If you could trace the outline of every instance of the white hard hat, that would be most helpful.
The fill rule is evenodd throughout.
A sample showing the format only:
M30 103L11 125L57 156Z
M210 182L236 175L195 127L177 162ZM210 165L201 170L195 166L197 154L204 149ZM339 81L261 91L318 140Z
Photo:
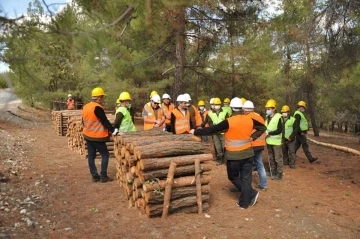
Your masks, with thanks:
M164 95L163 93L162 99L171 99L170 95L166 93Z
M180 102L186 102L187 100L187 99L184 95L180 94L177 98L177 100L175 101Z
M242 107L244 111L253 111L254 107L254 105L252 101L247 100L247 102L246 100Z
M243 106L242 103L241 99L237 97L233 98L230 102L230 107L235 108L241 108Z
M184 96L186 97L187 101L191 101L191 98L189 94L187 93L185 93Z
M157 94L156 94L151 97L151 101L153 101L155 103L159 103L160 104L161 103L161 99L159 95Z
M209 103L212 104L213 104L214 98L211 98Z
M70 94L68 94L68 97L72 97L72 95Z

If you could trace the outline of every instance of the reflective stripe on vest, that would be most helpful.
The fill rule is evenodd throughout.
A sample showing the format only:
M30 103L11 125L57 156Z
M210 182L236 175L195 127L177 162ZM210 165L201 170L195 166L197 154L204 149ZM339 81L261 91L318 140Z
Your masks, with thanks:
M253 123L252 118L244 115L237 115L227 119L229 125L229 129L228 130L225 134L225 147L227 151L242 151L244 150L252 147L251 143L249 140L253 131Z
M185 115L177 108L175 108L172 112L174 115L176 119L175 120L175 133L177 134L181 134L186 133L190 131L190 113L187 111L185 111Z
M226 119L226 112L224 111L220 111L219 114L216 113L212 111L210 112L209 113L209 117L211 118L213 125L217 125L218 124Z
M175 108L174 104L170 103L168 106L163 103L162 102L162 106L161 106L164 111L164 114L166 118L165 117L165 122L166 124L170 124L171 113L174 108Z
M279 120L282 120L282 118L281 114L277 113L275 113L275 114L271 119L269 123L267 118L265 124L267 127L267 131L270 132L277 130ZM268 137L266 139L266 143L270 145L281 145L282 141L282 133L275 135L268 135Z
M295 120L295 118L291 116L285 121L284 127L285 131L284 136L286 139L290 139L289 138L293 131L293 127Z
M258 138L254 141L251 142L252 146L254 147L261 146L265 146L266 144L266 140L265 142L266 136L266 134L264 133ZM246 115L250 116L253 119L263 124L265 124L265 121L263 117L257 113L253 112L251 112Z
M295 115L298 115L296 114L300 115L301 119L300 120L300 127L301 131L307 131L308 129L308 122L306 118L302 112L297 110L296 112L295 110L294 116L295 118Z
M147 113L148 112L147 118L153 120L161 119L164 115L164 113L163 109L159 107L156 111L156 116L155 114L155 110L150 106L146 105L144 109ZM155 124L156 123L145 123L145 120L144 122L144 130L149 130L154 128ZM162 125L159 125L159 127L162 127Z
M94 112L96 107L98 106L102 108L103 107L99 104L95 102L90 102L84 106L82 113L82 116L84 125L83 130L83 134L89 138L98 139L104 139L108 138L109 134L107 129L102 125L100 121L96 116Z
M136 131L136 129L135 125L134 125L129 111L127 108L120 105L120 106L117 110L115 115L120 112L121 113L123 114L123 118L119 127L119 132L132 132Z

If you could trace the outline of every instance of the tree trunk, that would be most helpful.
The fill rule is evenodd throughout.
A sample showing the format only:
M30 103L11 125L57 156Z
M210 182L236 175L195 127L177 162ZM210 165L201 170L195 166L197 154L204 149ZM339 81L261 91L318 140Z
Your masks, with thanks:
M190 196L196 196L197 192L197 188L194 186L185 186L187 187L174 188L172 189L171 196L171 200L174 200ZM164 202L164 195L162 191L156 190L155 190L144 193L144 198L146 203L149 204L160 204ZM210 185L202 185L201 190L202 194L209 194L210 192Z
M175 17L174 22L176 46L176 53L175 70L173 94L172 96L175 100L177 96L183 92L184 92L184 76L185 54L185 7L181 6L175 11L174 19Z
M163 142L151 144L151 145L135 147L134 150L134 154L137 159L153 158L162 157L179 156L186 155L201 154L210 153L210 147L206 146L200 142L182 141L175 141L171 142Z
M188 176L186 177L174 178L174 181L173 188L176 188L190 186L195 186L195 180L194 176ZM145 182L142 187L143 187L144 192L149 192L151 191L164 189L166 184L166 180L160 180L157 182ZM201 183L202 185L209 184L211 179L211 176L207 174L202 174L200 180L201 178Z
M142 171L139 172L139 179L143 182L152 179L163 179L167 177L168 169L158 169L160 170L155 170L146 172ZM195 171L195 166L193 165L187 165L185 166L177 167L177 169L175 173L175 177L180 177L185 176L194 175ZM202 172L212 171L211 170L211 165L209 164L202 164L201 167Z
M207 154L188 155L174 157L158 158L154 158L142 159L138 161L139 167L140 170L147 171L157 169L169 168L171 162L175 162L178 166L182 166L187 165L194 164L195 159L199 159L201 163L202 162L207 161L212 159L213 157L211 153Z
M194 211L197 212L197 203L196 196L191 196L183 198L171 201L169 208L169 213L174 213L186 208L195 206L196 210ZM149 204L147 205L146 206L146 213L148 217L156 217L161 215L162 214L163 206L162 204ZM202 196L202 201L207 202L210 198L209 194L207 194Z

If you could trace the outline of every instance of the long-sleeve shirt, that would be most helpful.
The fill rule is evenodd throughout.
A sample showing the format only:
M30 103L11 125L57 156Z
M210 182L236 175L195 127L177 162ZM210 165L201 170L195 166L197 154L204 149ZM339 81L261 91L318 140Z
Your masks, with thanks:
M116 113L116 116L114 124L114 128L115 128L119 129L122 121L124 117L124 116L121 112L117 112L119 113Z
M301 133L307 133L307 131L303 131L300 129L300 125L301 117L299 114L295 114L294 119L295 117L295 120L293 126L293 131L289 138L292 139L294 139L296 135L301 135Z
M226 131L229 129L229 125L228 120L224 120L218 124L206 128L198 129L195 130L194 135L208 135L215 134L218 132ZM227 160L239 160L249 158L255 155L252 147L249 148L241 151L226 151L226 156ZM266 130L266 126L263 124L253 119L253 129L257 130L251 135L251 139L255 140L261 136Z
M94 112L94 113L96 116L100 121L103 126L109 130L109 132L113 133L115 129L109 121L106 116L104 109L102 107L96 106Z

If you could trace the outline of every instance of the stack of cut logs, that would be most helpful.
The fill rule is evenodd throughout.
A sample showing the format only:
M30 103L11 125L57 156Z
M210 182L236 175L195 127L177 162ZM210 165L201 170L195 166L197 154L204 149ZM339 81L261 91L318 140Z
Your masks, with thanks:
M209 161L213 158L208 144L201 143L199 138L190 134L186 135L174 135L158 130L151 130L149 131L140 131L114 137L114 151L117 162L117 172L116 177L121 187L123 187L128 198L130 207L136 206L141 212L149 217L157 217L169 213L185 212L186 213L199 213L203 210L207 210L209 206L210 180L210 174L211 166Z
M52 111L52 122L55 132L60 136L65 136L67 133L68 124L67 124L69 117L74 116L81 116L81 110L64 110L62 111Z
M84 139L82 131L83 130L82 119L82 115L78 116L74 115L69 117L67 123L67 132L66 136L68 137L68 146L71 150L83 155L87 156L87 147L86 142ZM108 149L110 153L110 157L114 156L113 152L114 150L114 142L111 140L110 142L106 142L107 146ZM106 115L110 122L114 121L114 115L110 115L108 114ZM97 151L97 156L99 156L99 154Z

